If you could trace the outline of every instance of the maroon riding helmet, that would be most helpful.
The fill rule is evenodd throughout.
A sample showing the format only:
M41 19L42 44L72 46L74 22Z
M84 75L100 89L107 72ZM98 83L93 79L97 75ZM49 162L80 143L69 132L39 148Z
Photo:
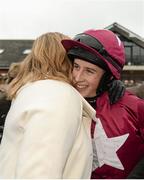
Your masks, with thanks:
M116 34L109 30L88 30L84 32L75 36L76 37L72 40L69 39L63 40L62 39L62 43L67 52L67 53L71 60L71 58L78 57L84 60L94 64L97 65L105 70L109 70L114 78L116 79L120 79L120 75L122 70L125 63L125 52L123 44Z

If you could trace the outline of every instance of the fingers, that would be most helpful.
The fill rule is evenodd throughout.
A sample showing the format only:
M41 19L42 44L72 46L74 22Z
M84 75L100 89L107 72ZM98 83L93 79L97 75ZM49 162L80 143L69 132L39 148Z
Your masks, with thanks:
M123 81L118 80L114 80L110 85L108 92L109 94L110 104L114 104L115 103L122 97L123 97L125 91L125 87L123 83L121 82Z
M125 91L124 88L120 88L122 89L115 90L114 93L113 93L111 98L110 99L110 103L113 104L117 102L121 97L123 97Z

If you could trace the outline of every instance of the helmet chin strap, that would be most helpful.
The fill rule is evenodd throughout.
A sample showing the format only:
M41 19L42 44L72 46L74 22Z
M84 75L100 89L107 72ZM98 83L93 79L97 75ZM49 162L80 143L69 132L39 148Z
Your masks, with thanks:
M107 90L108 90L108 85L113 79L112 74L111 76L110 72L105 72L102 77L99 84L97 89L96 92L96 96L99 96Z

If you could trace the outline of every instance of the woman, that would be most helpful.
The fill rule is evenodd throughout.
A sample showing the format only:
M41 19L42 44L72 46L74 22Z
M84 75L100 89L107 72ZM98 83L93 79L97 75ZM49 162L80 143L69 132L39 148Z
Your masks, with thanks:
M95 112L76 90L70 85L71 81L71 64L65 55L65 51L61 43L62 39L69 38L59 33L47 33L36 39L33 45L31 53L27 56L21 64L19 72L15 79L10 83L10 87L8 91L8 96L11 101L12 98L12 104L7 116L0 151L0 178L55 178L59 179L78 178L89 178L92 170L92 150L91 139L89 129L90 129L91 119L95 117Z

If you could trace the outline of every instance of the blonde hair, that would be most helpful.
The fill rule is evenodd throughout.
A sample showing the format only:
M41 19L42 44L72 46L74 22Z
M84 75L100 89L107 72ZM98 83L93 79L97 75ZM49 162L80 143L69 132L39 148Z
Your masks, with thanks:
M19 71L20 65L21 62L15 62L17 63L13 62L15 63L11 63L7 74L7 78L6 82L9 83L15 78Z
M42 35L35 40L33 44L32 49L29 55L21 62L17 76L14 78L10 84L7 95L9 99L11 99L15 97L18 90L24 85L29 82L33 82L39 80L49 79L53 79L71 83L71 76L72 66L70 61L66 55L66 52L64 48L61 43L61 40L66 39L70 38L69 37L60 33L56 32L51 32Z

